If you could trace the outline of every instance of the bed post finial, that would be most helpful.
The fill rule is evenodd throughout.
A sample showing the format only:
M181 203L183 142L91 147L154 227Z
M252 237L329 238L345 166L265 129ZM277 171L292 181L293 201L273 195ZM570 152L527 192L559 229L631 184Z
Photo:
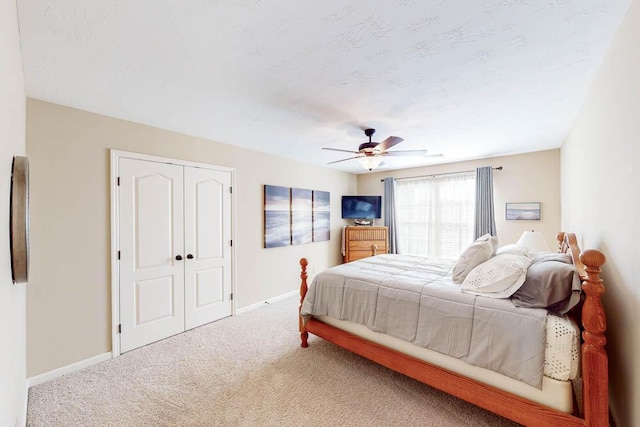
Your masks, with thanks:
M606 262L606 256L597 250L586 250L580 254L580 260L586 267L586 277L583 282L582 288L586 295L582 313L583 332L582 359L583 367L588 368L583 370L583 394L586 426L607 426L609 418L608 409L608 357L605 349L606 339L604 334L606 330L606 315L602 304L601 297L605 290L600 274L602 265Z
M301 347L306 348L308 347L308 332L306 332L303 319L301 315L301 310L303 301L308 289L307 282L307 274L306 269L308 265L308 262L306 258L301 258L300 261L301 270L300 277L301 278L300 293L301 299L300 297L299 318L299 328L301 340Z

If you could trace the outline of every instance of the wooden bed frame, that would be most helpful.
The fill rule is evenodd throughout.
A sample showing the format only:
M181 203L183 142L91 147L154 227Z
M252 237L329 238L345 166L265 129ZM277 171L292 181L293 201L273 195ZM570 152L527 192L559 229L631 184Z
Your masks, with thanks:
M347 350L414 379L514 421L529 426L584 426L601 427L609 425L608 399L608 361L605 345L606 318L601 299L605 289L599 276L606 257L598 250L587 250L580 253L575 234L561 232L556 235L558 242L558 252L567 253L571 256L583 282L582 288L586 296L581 311L582 337L581 358L582 386L582 414L580 414L574 398L574 414L566 414L474 380L372 342L336 328L314 318L309 319L305 325L299 317L299 329L303 348L308 347L308 334L312 333ZM301 305L307 291L307 260L303 257L300 261L301 269Z

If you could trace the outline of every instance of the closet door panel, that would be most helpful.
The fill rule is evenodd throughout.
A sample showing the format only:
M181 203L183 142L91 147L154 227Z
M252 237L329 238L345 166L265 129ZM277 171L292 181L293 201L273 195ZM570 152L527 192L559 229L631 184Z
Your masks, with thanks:
M196 296L195 307L200 308L208 306L208 305L220 303L224 301L224 269L221 267L214 268L205 270L201 270L196 273L197 280L196 287Z
M121 353L184 331L184 262L175 258L183 253L183 167L175 165L131 159L121 158L119 162L119 236L121 257L119 282L121 335L120 339Z
M185 266L185 314L186 330L231 315L231 195L230 191L231 177L230 172L191 167L185 167L184 173L185 179L185 250L188 255Z
M212 259L220 259L224 257L223 241L224 237L224 228L223 213L220 209L224 204L224 195L225 187L223 182L207 180L194 183L195 198L194 215L195 231L193 235L195 242L195 248L197 259L201 260ZM229 191L228 186L225 191Z

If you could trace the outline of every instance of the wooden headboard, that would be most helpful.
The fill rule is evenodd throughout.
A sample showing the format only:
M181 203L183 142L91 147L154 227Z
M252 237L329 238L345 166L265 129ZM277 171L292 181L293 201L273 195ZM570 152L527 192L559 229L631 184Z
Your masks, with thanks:
M586 280L587 276L586 267L580 259L580 249L578 245L576 235L572 233L559 232L555 235L558 242L558 253L566 253L570 255L575 266L580 276L581 280Z

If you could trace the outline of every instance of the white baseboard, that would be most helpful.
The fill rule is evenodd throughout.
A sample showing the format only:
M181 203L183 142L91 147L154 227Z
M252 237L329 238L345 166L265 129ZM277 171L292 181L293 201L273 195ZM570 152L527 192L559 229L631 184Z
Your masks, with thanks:
M112 353L108 352L66 366L28 378L27 381L27 388L44 383L70 373L104 362L112 358Z
M247 306L241 308L236 310L236 314L240 314L254 310L263 307L267 304L271 304L277 302L295 295L299 295L299 290L295 290L269 299L263 302L261 302Z

